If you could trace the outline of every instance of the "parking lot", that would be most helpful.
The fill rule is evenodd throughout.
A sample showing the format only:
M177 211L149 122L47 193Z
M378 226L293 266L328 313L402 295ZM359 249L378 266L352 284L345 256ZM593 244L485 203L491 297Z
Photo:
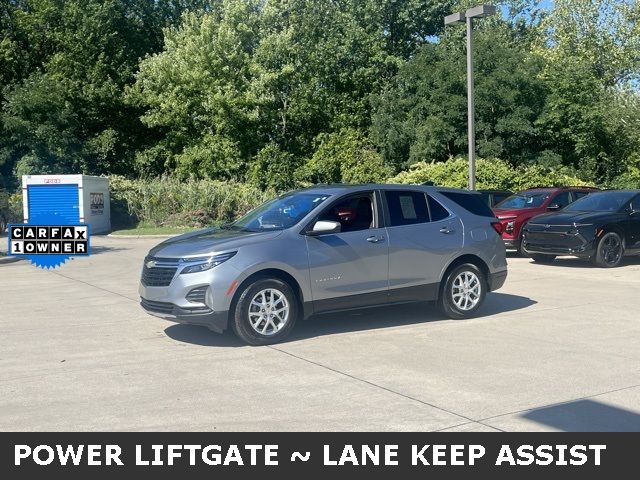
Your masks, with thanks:
M138 305L137 284L142 258L159 239L123 239L94 236L92 257L72 260L58 270L43 271L24 261L0 264L0 429L5 430L302 430L477 431L566 430L640 430L640 259L628 259L620 269L595 269L578 259L560 259L552 265L537 265L527 259L510 257L510 276L503 290L489 295L481 317L464 321L445 320L433 306L413 305L318 316L298 324L291 340L271 347L245 347L230 334L218 335L200 327L177 325L145 314Z

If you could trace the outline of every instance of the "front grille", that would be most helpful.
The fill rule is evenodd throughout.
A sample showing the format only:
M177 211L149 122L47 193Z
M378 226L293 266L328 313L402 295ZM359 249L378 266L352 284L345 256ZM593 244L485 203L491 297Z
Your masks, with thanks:
M173 311L174 306L172 303L155 301L149 300L141 297L141 306L146 310L160 313L171 314Z
M146 286L157 287L162 287L169 286L177 270L178 260L176 259L171 259L150 257L146 257L144 261L141 279L142 284ZM146 265L150 262L155 262L155 266L149 267Z
M200 303L205 304L205 297L208 286L203 286L192 289L186 296L187 300L192 303Z

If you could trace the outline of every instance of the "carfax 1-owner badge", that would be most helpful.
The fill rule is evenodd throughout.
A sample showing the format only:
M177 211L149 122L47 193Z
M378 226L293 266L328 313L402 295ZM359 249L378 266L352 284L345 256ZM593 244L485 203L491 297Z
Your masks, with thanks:
M9 226L9 255L28 257L34 265L43 268L54 268L59 266L72 256L88 256L90 252L89 226L80 224L76 225L61 225L44 222L38 225L32 224L13 224Z

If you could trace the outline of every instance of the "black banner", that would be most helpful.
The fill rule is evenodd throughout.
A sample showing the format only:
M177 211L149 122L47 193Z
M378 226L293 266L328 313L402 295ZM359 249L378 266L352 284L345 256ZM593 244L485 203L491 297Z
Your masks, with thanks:
M123 474L186 478L207 475L235 478L267 474L304 475L324 474L334 477L351 477L355 474L384 478L399 474L404 478L423 478L430 475L447 478L459 478L460 474L489 474L493 477L511 478L515 475L531 474L535 475L560 474L564 477L588 473L617 474L633 471L640 444L640 433L340 433L1 433L1 470L10 474L9 478L32 477L39 474L63 474L65 478L104 477Z

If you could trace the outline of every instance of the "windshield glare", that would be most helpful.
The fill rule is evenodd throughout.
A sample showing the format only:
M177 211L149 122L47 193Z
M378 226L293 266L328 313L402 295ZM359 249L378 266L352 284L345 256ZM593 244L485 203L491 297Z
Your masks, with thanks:
M237 230L257 232L264 231L282 230L293 226L330 196L326 194L321 194L301 193L296 192L283 195L260 206L251 211L233 223L223 228Z
M622 209L627 204L629 204L633 195L627 192L613 191L609 192L592 193L580 199L565 207L564 211L574 211L572 212L583 211L616 212Z
M535 208L540 207L549 196L549 192L528 193L524 192L522 193L514 194L496 205L495 208L512 208L516 209Z

